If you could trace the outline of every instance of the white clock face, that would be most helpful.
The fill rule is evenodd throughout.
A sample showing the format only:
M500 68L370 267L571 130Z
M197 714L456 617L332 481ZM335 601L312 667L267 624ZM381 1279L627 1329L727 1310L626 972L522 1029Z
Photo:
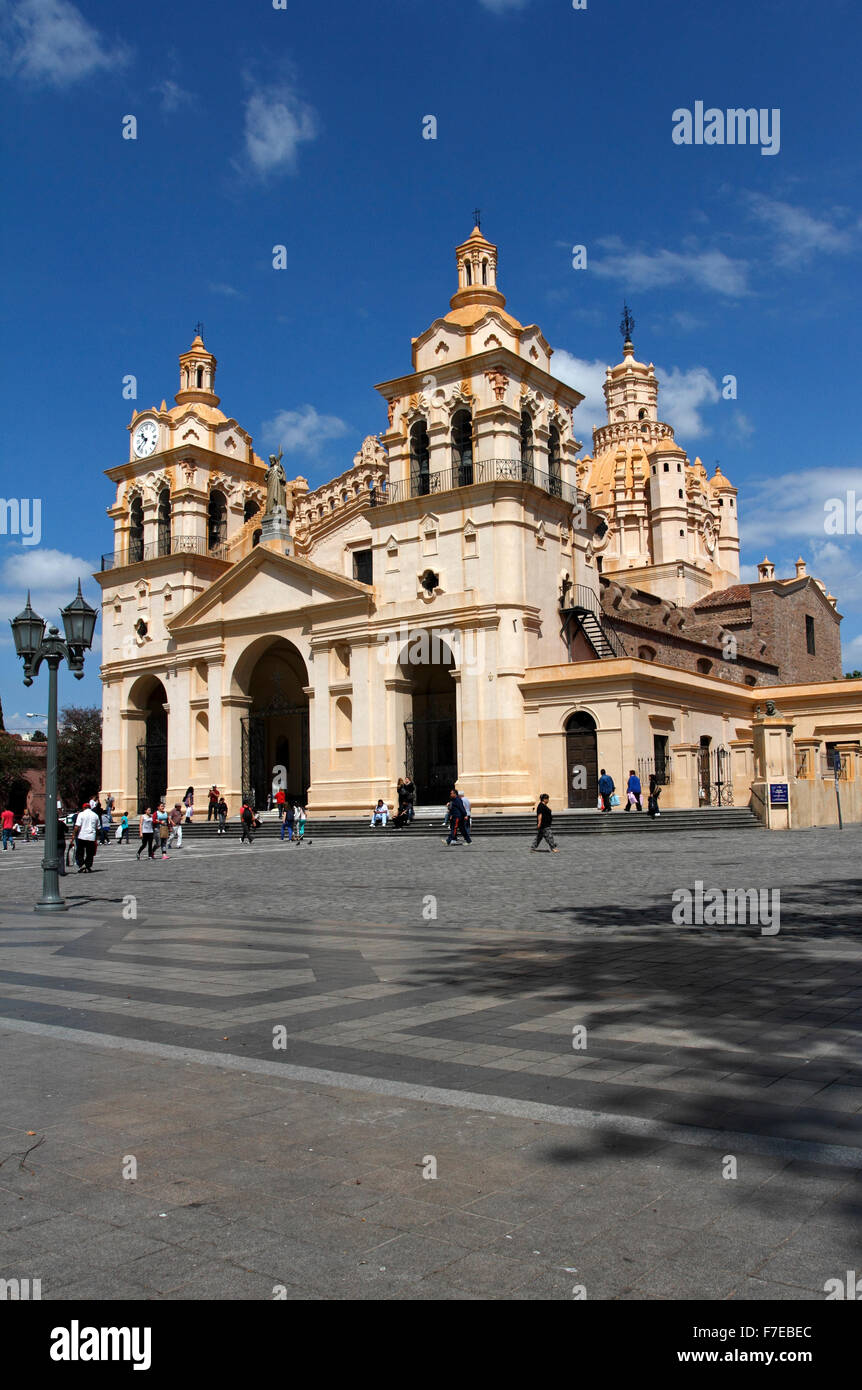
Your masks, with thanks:
M133 449L136 457L143 458L152 454L156 447L158 440L158 432L157 425L152 421L145 421L136 430L133 437Z

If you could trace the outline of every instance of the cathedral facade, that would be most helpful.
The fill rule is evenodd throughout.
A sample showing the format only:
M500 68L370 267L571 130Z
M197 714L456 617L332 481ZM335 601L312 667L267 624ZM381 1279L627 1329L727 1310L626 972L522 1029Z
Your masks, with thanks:
M690 460L659 415L659 385L653 367L638 361L627 333L621 363L608 369L605 387L608 422L594 433L592 454L583 456L575 416L582 394L553 375L552 349L539 328L514 319L497 284L497 250L478 229L455 251L458 281L448 312L413 341L411 371L379 386L388 425L367 439L343 473L316 489L255 453L251 436L219 407L215 359L198 335L182 355L176 404L133 414L127 461L106 471L114 489L114 544L97 577L103 589L104 785L128 811L218 785L235 811L244 795L262 806L276 783L319 816L363 814L381 796L391 801L398 776L414 778L420 804L440 805L457 778L479 814L527 810L545 790L559 807L595 808L598 768L606 767L620 785L631 768L661 778L667 806L700 806L721 798L747 802L756 771L752 727L768 697L792 708L797 736L819 757L862 732L859 684L841 680L836 600L802 570L784 582L766 566L757 584L740 585L737 494L729 479Z

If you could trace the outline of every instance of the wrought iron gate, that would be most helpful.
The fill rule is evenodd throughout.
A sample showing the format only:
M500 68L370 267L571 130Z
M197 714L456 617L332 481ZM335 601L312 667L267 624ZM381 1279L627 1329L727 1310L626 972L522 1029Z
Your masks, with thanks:
M405 753L406 775L416 786L418 800L426 804L444 804L457 780L457 759L455 718L430 718L405 720Z
M148 727L146 737L137 745L137 788L138 814L142 813L148 806L153 809L165 798L167 787L168 755L167 732L160 727L154 728Z
M271 782L271 769L267 764L267 721L273 717L300 716L301 743L299 775L302 786L288 784L289 795L300 796L304 803L307 796L310 780L309 734L308 705L291 705L277 694L265 709L255 711L242 718L241 759L242 795L249 798L252 807L264 807ZM288 779L294 776L291 768Z
M733 806L733 790L730 751L722 745L714 749L708 748L700 748L698 755L699 802L701 806Z

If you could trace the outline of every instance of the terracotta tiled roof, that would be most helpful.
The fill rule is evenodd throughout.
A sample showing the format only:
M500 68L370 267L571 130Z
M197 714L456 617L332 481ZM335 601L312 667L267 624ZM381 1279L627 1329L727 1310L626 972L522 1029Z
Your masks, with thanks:
M716 591L706 596L692 606L696 609L723 606L729 604L745 603L750 602L751 586L746 584L740 584L722 590Z

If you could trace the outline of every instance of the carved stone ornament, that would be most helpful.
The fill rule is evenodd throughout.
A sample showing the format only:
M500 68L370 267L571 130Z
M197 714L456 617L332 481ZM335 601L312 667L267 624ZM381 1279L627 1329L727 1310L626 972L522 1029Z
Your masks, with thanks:
M486 377L494 393L495 397L498 402L503 402L509 383L509 379L502 371L496 370L490 370L486 372Z

